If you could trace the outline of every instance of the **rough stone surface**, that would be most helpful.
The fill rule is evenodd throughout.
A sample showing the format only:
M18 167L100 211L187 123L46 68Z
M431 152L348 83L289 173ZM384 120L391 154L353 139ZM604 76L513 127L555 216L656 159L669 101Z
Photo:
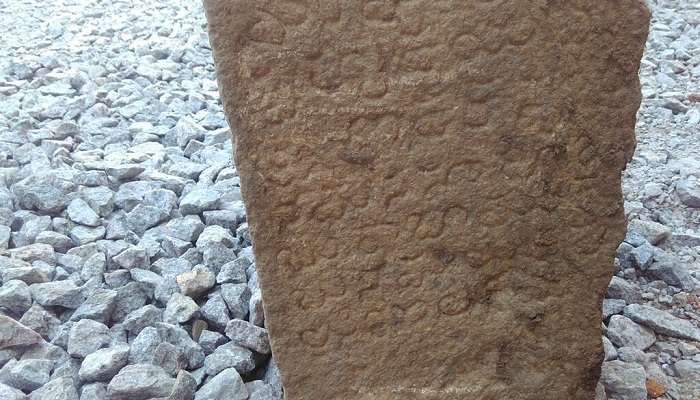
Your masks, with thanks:
M124 367L110 382L107 388L110 398L114 400L143 400L150 399L154 397L161 397L169 395L176 380L171 377L161 368L157 366L145 364L136 364Z
M645 383L645 372L643 367L639 365L616 360L604 363L602 367L601 380L610 399L629 400L647 400L647 393Z
M79 372L79 377L81 381L88 382L99 381L108 382L128 363L129 347L125 345L120 345L114 347L102 349L93 352L87 356L81 365Z
M195 395L195 400L244 400L248 398L248 393L244 383L239 375L232 367L219 373L200 388Z
M629 346L643 351L655 343L656 337L652 330L639 325L627 317L620 315L615 315L610 318L606 333L608 337L616 346L620 347Z
M25 325L9 317L0 314L0 350L16 346L25 346L35 344L43 341L40 335Z
M634 304L625 307L624 312L625 316L640 324L647 326L659 334L688 339L696 341L700 341L700 330L694 322L678 318L667 312L650 306Z
M637 73L650 15L639 0L550 2L542 7L518 1L433 1L428 10L422 2L273 2L205 0L223 102L235 136L236 160L244 196L263 293L267 326L289 400L312 398L375 399L432 398L593 399L602 357L600 302L612 273L610 262L625 230L619 174L634 150L633 127L641 96ZM194 202L183 214L207 210Z

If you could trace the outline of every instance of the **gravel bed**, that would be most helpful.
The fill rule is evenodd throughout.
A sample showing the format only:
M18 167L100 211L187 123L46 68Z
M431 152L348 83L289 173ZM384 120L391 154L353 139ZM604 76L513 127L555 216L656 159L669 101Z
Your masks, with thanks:
M63 400L93 399L254 400L283 399L279 373L271 354L238 174L231 161L232 145L220 103L202 7L198 1L0 0L0 399ZM614 261L615 274L603 305L605 354L599 400L700 399L700 84L700 4L695 0L650 0L654 18L641 73L644 99L638 120L638 149L622 179L629 229Z

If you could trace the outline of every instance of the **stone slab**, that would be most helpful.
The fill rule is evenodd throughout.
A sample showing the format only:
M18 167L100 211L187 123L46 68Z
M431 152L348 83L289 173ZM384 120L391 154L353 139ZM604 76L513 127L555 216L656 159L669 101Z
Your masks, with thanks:
M408 1L204 0L223 102L235 139L235 158L246 202L273 353L279 364L287 400L316 399L594 399L603 353L601 338L601 300L613 270L613 256L626 231L619 176L633 153L635 117L640 101L638 69L648 29L649 13L640 0L412 0Z

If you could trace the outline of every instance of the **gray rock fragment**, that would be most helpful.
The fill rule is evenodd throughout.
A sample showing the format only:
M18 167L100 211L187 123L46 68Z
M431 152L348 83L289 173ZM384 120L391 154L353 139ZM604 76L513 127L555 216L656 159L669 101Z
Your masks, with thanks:
M88 319L83 319L73 324L69 335L68 352L72 357L84 358L88 355L106 346L108 346L111 340L109 328L105 325L96 321Z
M694 208L700 208L700 180L696 179L689 179L681 179L676 185L676 191L682 203L689 207Z
M641 350L649 348L655 342L656 337L652 330L637 324L630 319L622 315L613 315L610 319L606 332L607 337L618 347L624 347L626 346Z
M232 261L226 263L222 265L216 279L218 284L229 283L247 283L246 268L251 264L246 258L239 257Z
M80 198L76 198L70 202L66 210L69 219L78 224L94 227L101 225L100 217L98 215L90 206L87 202Z
M635 304L625 306L624 315L628 317L639 324L647 326L659 334L697 341L700 341L700 329L692 322L678 318L665 311L657 309L651 306Z
M243 381L238 373L232 367L222 371L202 386L197 392L195 396L195 400L244 400L248 398L248 393Z
M82 385L80 396L80 400L103 400L108 398L107 389L106 384L97 382Z
M70 377L60 377L62 378L53 379L45 385L31 393L28 400L79 400L78 392L72 378Z
M79 287L71 280L60 281L41 283L36 283L29 286L33 299L42 306L59 306L74 309L80 306L83 300L83 296Z
M97 350L86 356L82 363L78 374L81 381L86 382L96 382L94 381L106 382L110 381L121 369L127 365L129 357L129 346L125 345L118 345L113 347L105 348Z
M274 395L272 387L263 381L261 380L256 380L245 383L245 386L249 394L248 400L278 400Z
M175 292L171 297L166 306L163 316L163 321L172 324L182 324L190 320L198 315L200 308L191 298Z
M646 375L643 367L639 365L615 360L603 363L601 375L601 380L605 388L607 395L611 398L622 400L647 400L647 392L645 384L646 380Z
M76 310L71 317L72 322L83 319L90 319L104 323L110 322L112 314L115 308L118 292L114 290L102 289L96 289L88 295L86 299Z
M269 337L266 329L254 325L247 321L239 319L234 319L228 322L226 329L226 334L231 340L231 342L240 346L251 349L262 354L266 354L270 353L270 348Z
M255 362L253 353L248 349L230 342L222 345L215 349L213 353L209 354L204 361L204 369L207 375L213 376L217 374L221 371L228 368L234 368L239 374L245 374L251 371L255 368Z
M180 200L180 211L182 215L199 214L205 211L218 209L219 201L221 196L217 191L201 188L203 189L196 189L190 192Z
M657 245L669 238L671 234L670 229L664 225L654 221L636 219L629 222L628 229L637 232L643 236L647 241L653 245Z
M21 323L7 316L0 314L0 350L18 346L26 346L42 342L43 340L40 335Z
M212 326L219 331L223 331L230 320L230 317L227 305L220 292L214 292L209 295L207 300L200 310L202 318L203 318Z
M17 389L2 383L0 383L0 398L4 400L26 400L25 394L21 391Z
M10 280L3 283L0 287L0 309L3 309L15 315L22 315L32 306L32 299L29 287L25 282L18 280Z
M108 384L107 390L111 400L146 400L151 398L168 396L172 390L175 380L160 367L148 364L137 364L125 366Z
M137 335L146 327L156 322L162 321L163 317L163 310L151 304L149 304L133 311L127 315L123 322L124 328L131 333Z
M50 360L34 359L26 359L15 362L12 361L5 365L0 372L0 382L21 390L27 392L33 391L44 385L49 381L51 372L54 366L54 361Z
M180 370L176 378L175 384L172 391L167 399L170 400L193 400L198 384L194 377L189 373L183 370Z
M251 293L248 285L243 283L244 284L225 284L221 285L221 294L228 307L231 317L237 319L244 319L248 313L248 309Z
M204 329L200 334L198 341L204 352L208 355L212 353L220 346L224 344L229 341L225 336L218 332L208 330Z

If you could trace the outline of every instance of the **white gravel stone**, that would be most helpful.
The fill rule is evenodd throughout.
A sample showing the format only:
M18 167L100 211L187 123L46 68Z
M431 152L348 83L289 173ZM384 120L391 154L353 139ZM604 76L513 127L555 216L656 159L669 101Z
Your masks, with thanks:
M248 393L244 383L239 374L233 368L229 368L222 371L202 386L197 392L195 396L195 400L244 400L248 398Z
M90 354L104 347L109 345L111 340L109 328L104 324L88 319L83 319L73 324L69 335L67 352L73 357L84 358Z
M262 354L266 354L270 353L270 344L268 334L266 329L254 325L247 321L238 319L235 319L228 322L226 329L226 335L230 338L232 343L255 351Z
M70 202L67 208L67 214L70 220L76 223L93 227L98 226L101 224L100 218L87 202L80 198L77 198Z
M207 268L201 265L193 267L192 271L187 272L177 275L176 280L182 294L192 297L197 297L203 294L215 285L215 275Z
M118 345L113 347L105 348L95 351L85 357L82 363L78 374L81 381L86 382L96 382L94 381L108 382L124 367L127 365L129 353L129 346L125 345Z
M110 382L107 388L110 399L117 400L145 400L157 397L165 397L169 395L175 382L175 380L161 368L157 366L146 364L137 364L124 367Z

